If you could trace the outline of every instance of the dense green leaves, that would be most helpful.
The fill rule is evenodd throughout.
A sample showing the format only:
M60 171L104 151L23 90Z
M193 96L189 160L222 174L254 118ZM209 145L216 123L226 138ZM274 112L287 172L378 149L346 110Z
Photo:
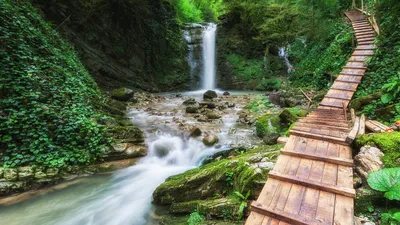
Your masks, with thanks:
M400 200L400 168L386 168L388 169L384 169L370 173L368 176L368 183L369 185L372 189L380 191L385 192L384 196L390 200Z
M223 0L169 0L175 8L177 12L177 19L183 23L199 22L208 21L217 21L219 16L224 10L224 5Z
M93 106L94 102L102 102L103 100L96 84L81 63L69 44L65 43L55 31L48 25L28 2L17 2L5 0L0 5L0 38L3 48L0 54L0 147L1 164L5 167L12 167L30 164L35 164L40 166L59 167L67 165L85 164L94 161L103 151L103 145L109 142L105 129L96 122L103 117Z

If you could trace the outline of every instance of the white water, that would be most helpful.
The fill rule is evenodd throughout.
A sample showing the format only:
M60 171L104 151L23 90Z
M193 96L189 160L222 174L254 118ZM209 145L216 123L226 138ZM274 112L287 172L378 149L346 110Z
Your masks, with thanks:
M288 58L288 50L290 46L289 44L288 46L284 47L280 47L278 52L279 56L283 59L287 68L287 71L289 75L296 70L294 69L293 65L290 62Z
M216 66L215 60L216 54L216 32L217 28L216 24L211 23L206 26L204 31L203 34L203 53L202 51L203 59L203 72L202 89L204 89L211 90L215 88Z

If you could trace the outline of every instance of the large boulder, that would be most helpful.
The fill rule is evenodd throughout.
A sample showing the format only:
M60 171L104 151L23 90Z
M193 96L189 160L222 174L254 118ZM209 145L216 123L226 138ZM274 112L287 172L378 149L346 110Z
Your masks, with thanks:
M192 137L196 137L201 136L202 132L200 129L201 128L196 127L192 127L189 132L189 135Z
M192 212L197 210L200 214L205 215L208 217L212 217L223 218L225 217L227 213L231 216L236 217L238 216L239 208L240 204L235 200L230 198L219 198L221 199L199 200L187 202L182 202L172 203L169 211L174 214L188 214Z
M144 142L144 138L143 133L139 128L133 125L125 126L119 126L119 125L112 128L111 129L111 134L112 134L114 138L126 143L142 143Z
M170 177L162 184L157 188L153 194L155 204L168 205L199 200L210 199L217 195L224 196L235 191L239 191L244 194L251 190L252 198L261 190L270 170L273 165L265 165L269 162L275 162L278 154L278 146L271 146L262 148L249 150L247 153L238 155L233 159L223 159L211 162L198 168L193 169L181 174ZM176 211L183 210L175 208Z
M112 91L111 92L111 98L112 98L119 101L127 101L134 97L134 91L130 89L126 88L118 88L120 89L115 89Z
M280 132L282 128L281 121L279 115L275 114L265 114L257 119L256 124L256 133L258 137L262 138L268 134L273 133L278 133Z
M363 147L362 147L359 153L354 157L356 171L363 181L363 182L367 182L367 177L369 173L379 170L383 168L383 163L381 159L384 155L378 148L369 146L365 146Z
M203 143L207 146L212 146L217 143L218 143L219 139L218 138L215 134L209 134L203 138Z
M212 90L210 90L206 91L203 95L203 99L210 99L217 98L218 96L216 92Z
M277 141L280 136L280 134L276 132L270 132L266 134L265 135L263 138L264 143L268 145L273 145L277 144Z

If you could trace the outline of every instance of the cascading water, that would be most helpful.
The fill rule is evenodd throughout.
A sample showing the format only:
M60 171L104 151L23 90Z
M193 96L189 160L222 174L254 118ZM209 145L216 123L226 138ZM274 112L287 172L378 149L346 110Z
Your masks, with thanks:
M216 32L217 28L216 24L211 23L206 26L204 31L203 34L203 72L202 89L204 89L211 90L215 88L216 70L216 65L215 61L216 53Z
M295 71L293 66L290 62L288 58L288 50L290 46L289 44L288 46L284 47L280 47L278 52L279 56L283 59L287 68L287 71L289 75L293 72Z
M163 116L154 116L142 111L131 111L135 123L147 132L148 155L134 166L118 171L107 181L99 185L80 189L76 188L71 193L45 200L37 199L33 202L5 209L0 208L0 216L2 223L9 225L20 225L24 224L37 225L76 225L80 224L91 225L132 225L159 224L152 220L150 214L153 207L151 203L154 190L170 176L181 173L201 165L202 161L217 152L227 150L225 146L207 147L199 140L178 134L167 127L160 125L161 121L170 121L173 117ZM219 136L222 143L225 139L224 135ZM151 133L155 128L159 131ZM163 109L169 106L163 104ZM223 132L227 133L228 127ZM18 215L23 215L22 219Z

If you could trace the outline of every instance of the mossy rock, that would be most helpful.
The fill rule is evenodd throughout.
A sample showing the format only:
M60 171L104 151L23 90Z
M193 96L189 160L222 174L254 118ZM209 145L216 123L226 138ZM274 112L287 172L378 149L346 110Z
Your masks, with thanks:
M385 207L386 203L386 199L383 197L383 193L368 189L358 189L355 201L354 210L356 215L371 213L367 210L372 206L376 208L379 207Z
M226 159L210 163L200 167L175 176L169 177L166 181L157 188L153 194L154 203L164 205L169 205L173 203L184 202L213 198L216 194L225 195L235 190L245 193L250 190L252 194L258 192L253 187L259 187L256 182L264 181L267 177L269 169L261 169L258 165L262 160L275 161L277 156L277 151L281 146L278 145L267 148L254 149L245 154L240 155L232 160ZM227 176L227 172L233 173ZM227 182L227 178L232 181Z
M269 133L280 133L282 129L281 120L278 114L266 114L266 115L259 117L256 122L256 132L257 136L262 138Z
M119 101L127 101L134 97L134 91L130 89L126 88L118 88L120 89L115 89L112 91L111 92L111 98L112 98Z
M216 218L214 217L221 218L225 218L227 214L233 217L237 217L239 209L240 201L229 198L221 198L217 199L204 200L200 201L199 200L187 202L177 203L172 203L170 207L170 213L177 214L190 213L197 210L200 214L205 215L209 218L211 217Z
M139 128L133 125L129 126L117 126L112 128L111 131L112 136L116 139L121 140L121 142L134 143L140 143L144 142L144 138L143 133Z
M385 154L382 158L385 167L400 167L400 132L393 132L389 133L369 134L366 135L358 136L357 135L356 144L360 147L367 145L373 146L378 148Z
M284 109L279 115L280 120L281 118L281 122L286 124L289 125L296 122L299 117L305 117L308 113L308 111L297 107L292 107L294 108L290 108Z

